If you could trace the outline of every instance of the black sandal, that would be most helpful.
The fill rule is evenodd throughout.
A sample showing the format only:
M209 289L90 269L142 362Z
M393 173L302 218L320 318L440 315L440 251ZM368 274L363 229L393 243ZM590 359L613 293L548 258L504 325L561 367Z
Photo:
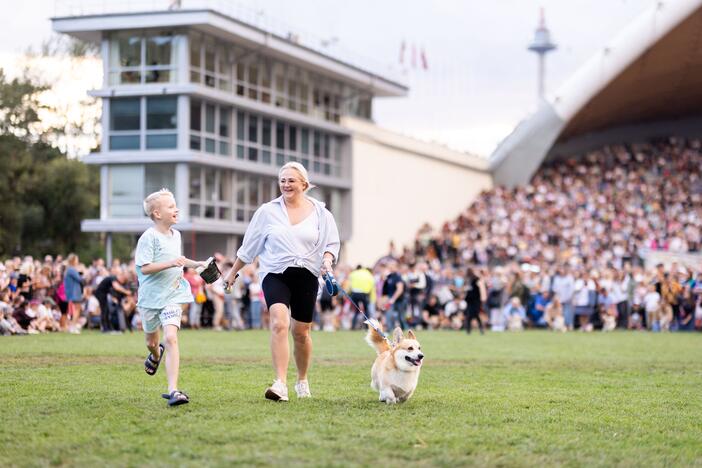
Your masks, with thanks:
M165 350L164 344L159 344L160 351L160 355L158 360L154 360L152 353L149 353L144 363L146 373L151 376L155 375L158 369L160 363L163 357Z
M189 403L189 396L185 393L178 390L175 390L169 394L165 393L161 395L163 398L168 400L168 406L176 406Z

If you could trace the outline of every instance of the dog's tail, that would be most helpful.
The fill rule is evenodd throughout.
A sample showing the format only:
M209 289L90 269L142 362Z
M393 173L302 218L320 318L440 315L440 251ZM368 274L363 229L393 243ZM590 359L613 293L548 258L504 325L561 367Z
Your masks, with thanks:
M368 344L376 350L377 354L380 354L390 349L389 345L387 341L374 327L375 327L382 332L383 331L382 326L376 319L370 319L364 322L364 323L368 324L368 332L365 339Z

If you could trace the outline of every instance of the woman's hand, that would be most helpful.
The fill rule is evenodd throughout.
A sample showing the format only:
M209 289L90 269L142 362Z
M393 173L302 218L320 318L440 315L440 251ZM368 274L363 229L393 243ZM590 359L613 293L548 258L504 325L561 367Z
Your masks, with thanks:
M321 267L321 273L324 275L329 274L333 274L333 258L329 256L325 256L323 259Z
M223 286L226 293L230 293L233 285L239 275L238 273L234 274L235 270L233 267L223 278L222 280L223 282ZM232 278L233 273L234 277Z

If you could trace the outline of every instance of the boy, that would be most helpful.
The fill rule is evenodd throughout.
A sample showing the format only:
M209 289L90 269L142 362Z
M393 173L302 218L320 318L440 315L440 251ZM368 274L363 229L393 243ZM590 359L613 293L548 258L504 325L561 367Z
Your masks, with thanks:
M154 226L146 230L139 239L135 255L135 261L139 284L137 304L146 338L146 345L150 352L145 362L145 372L149 375L155 374L165 352L168 393L161 395L167 399L169 407L189 403L189 397L177 389L179 369L179 351L177 335L181 321L181 304L193 302L190 286L183 277L183 267L194 268L204 266L204 262L197 262L181 256L181 237L179 232L171 227L177 223L179 212L173 195L168 189L162 189L149 195L144 201L144 212L154 221ZM159 343L159 325L164 329L165 345Z

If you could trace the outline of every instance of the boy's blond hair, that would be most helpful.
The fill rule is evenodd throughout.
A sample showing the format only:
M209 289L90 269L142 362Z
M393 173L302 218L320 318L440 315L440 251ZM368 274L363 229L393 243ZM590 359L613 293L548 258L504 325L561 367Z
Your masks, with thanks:
M144 213L153 220L153 213L157 206L159 199L164 196L169 196L175 198L172 192L166 188L163 188L158 191L152 193L146 197L143 203Z

